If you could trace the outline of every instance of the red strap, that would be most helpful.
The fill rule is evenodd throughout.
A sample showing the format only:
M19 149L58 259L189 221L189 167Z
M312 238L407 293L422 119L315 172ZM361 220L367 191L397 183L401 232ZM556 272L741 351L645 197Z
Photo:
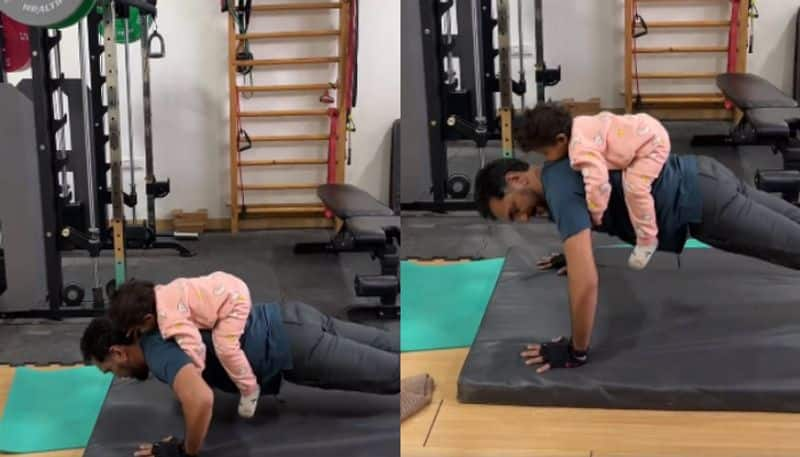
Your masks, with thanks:
M337 141L338 141L337 129L339 113L337 108L328 108L328 114L330 121L329 148L327 176L327 183L336 183Z
M350 15L349 20L349 48L346 71L346 82L345 93L346 107L348 111L352 106L355 64L356 55L357 49L356 45L357 25L357 1L351 1Z
M738 53L739 16L741 5L741 0L732 0L731 17L729 32L727 72L732 73L736 72ZM726 109L732 109L733 105L729 100L725 100L725 105Z
M337 148L337 144L338 138L337 131L339 112L337 108L328 108L328 114L330 121L329 139L328 148L327 179L327 183L332 184L336 183ZM332 218L333 216L332 212L327 208L324 215L328 218Z
M350 15L348 27L349 41L349 49L345 75L343 91L344 102L341 107L346 110L342 115L347 116L352 105L355 59L356 48L355 35L357 32L357 20L356 1L351 1ZM340 113L338 109L334 108L328 108L328 114L330 121L327 173L327 182L331 184L337 183L336 182L338 131L338 120ZM332 218L334 214L327 208L324 215L328 218Z

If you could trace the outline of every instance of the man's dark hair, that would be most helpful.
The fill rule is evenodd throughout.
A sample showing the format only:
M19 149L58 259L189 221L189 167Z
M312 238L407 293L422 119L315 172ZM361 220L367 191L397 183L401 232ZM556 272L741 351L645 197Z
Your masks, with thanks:
M154 283L132 279L126 282L116 290L111 299L111 303L109 309L109 316L115 326L127 332L136 326L141 325L147 314L156 315L156 307L155 288Z
M492 219L497 219L492 213L489 206L490 201L494 198L500 199L504 198L506 189L506 175L510 172L523 172L529 169L530 165L522 160L510 158L506 158L493 161L477 172L475 180L475 188L474 195L477 208L482 217Z
M131 344L130 339L126 337L125 332L115 328L111 320L106 317L99 317L92 320L84 332L80 342L80 347L84 361L91 363L95 361L102 363L106 358L112 345L124 345Z
M536 150L542 147L550 146L556 143L558 134L564 134L569 139L571 134L573 118L570 112L560 104L553 102L538 104L534 109L528 109L521 115L516 117L513 124L513 132L515 141L519 148L526 152Z

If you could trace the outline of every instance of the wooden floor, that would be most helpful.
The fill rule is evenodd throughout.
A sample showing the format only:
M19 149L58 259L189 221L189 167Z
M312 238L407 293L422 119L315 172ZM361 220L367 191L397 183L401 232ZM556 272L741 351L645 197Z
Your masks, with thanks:
M433 402L426 409L406 420L401 427L402 453L403 457L629 457L717 457L800 456L800 414L686 412L642 411L465 405L457 402L457 379L468 349L456 349L402 354L402 377L428 372L433 376L436 386Z
M7 366L0 366L0 413L4 411L6 402L11 386L14 372L14 368ZM76 449L74 450L70 450L44 453L26 454L12 454L16 457L81 457L83 454L83 449ZM63 368L58 366L57 365L41 369L52 369Z

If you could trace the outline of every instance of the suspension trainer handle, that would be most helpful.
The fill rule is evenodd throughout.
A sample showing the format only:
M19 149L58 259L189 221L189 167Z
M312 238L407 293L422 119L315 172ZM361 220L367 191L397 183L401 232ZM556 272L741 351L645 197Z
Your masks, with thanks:
M165 42L164 37L157 31L159 30L155 30L148 39L148 57L154 59L164 58L166 53ZM154 51L153 45L155 41L159 43L158 52Z
M634 33L634 38L639 38L648 34L649 33L649 29L646 21L640 14L636 13L634 17L634 29L638 23L642 28L641 32Z

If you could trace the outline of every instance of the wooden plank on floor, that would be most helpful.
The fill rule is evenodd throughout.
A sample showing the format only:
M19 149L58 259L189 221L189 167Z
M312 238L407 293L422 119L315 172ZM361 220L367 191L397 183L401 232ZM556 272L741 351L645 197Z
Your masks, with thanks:
M734 114L729 110L712 108L708 109L699 108L691 109L648 108L641 111L647 113L661 120L731 120Z
M315 228L321 228L326 229L331 228L335 225L332 221L323 217L301 217L277 215L272 217L263 217L255 216L249 219L239 219L240 228L246 230L298 229ZM205 231L211 232L230 231L231 221L229 218L213 218L207 220ZM160 233L167 233L174 230L173 219L157 219L157 228Z
M402 447L401 453L402 457L591 457L591 452L575 452L547 449L524 450L472 449L444 448L428 447L413 449Z
M14 368L9 366L0 366L0 417L2 411L4 411L5 406L11 386L13 380ZM84 449L73 449L67 450L51 452L28 454L14 454L15 457L83 457ZM42 367L39 369L48 370L66 368L62 366L52 365L54 366Z
M657 411L545 408L461 404L456 401L458 376L468 349L453 350L406 353L401 356L403 377L426 372L432 375L437 386L434 396L434 404L402 424L403 455L435 456L433 449L441 451L438 455L470 455L515 456L514 452L527 451L535 455L585 455L590 451L594 457L640 457L793 456L800 455L800 442L794 438L800 434L800 414ZM424 449L422 445L438 401L442 402ZM488 450L486 454L477 450Z
M458 374L469 349L455 349L449 350L414 352L401 354L401 374L402 378L413 376L418 374L427 373L433 377L435 384L433 398L431 404L420 412L404 421L401 426L401 438L402 448L416 449L422 447L426 440L433 425L438 405L444 398L455 398L454 389L457 383ZM404 450L402 455L406 455Z
M466 449L536 449L540 447L556 447L568 451L614 452L623 454L655 456L687 456L773 455L800 455L800 444L793 438L800 433L800 419L795 415L785 414L749 413L679 412L517 407L466 405L445 401L438 415L437 420L427 444L436 447L450 447L461 446ZM568 440L555 439L565 436L570 436Z
M330 228L334 225L332 221L323 217L251 217L253 218L241 219L239 222L241 230L261 230L284 229L326 228ZM217 226L209 224L211 230L215 229Z

